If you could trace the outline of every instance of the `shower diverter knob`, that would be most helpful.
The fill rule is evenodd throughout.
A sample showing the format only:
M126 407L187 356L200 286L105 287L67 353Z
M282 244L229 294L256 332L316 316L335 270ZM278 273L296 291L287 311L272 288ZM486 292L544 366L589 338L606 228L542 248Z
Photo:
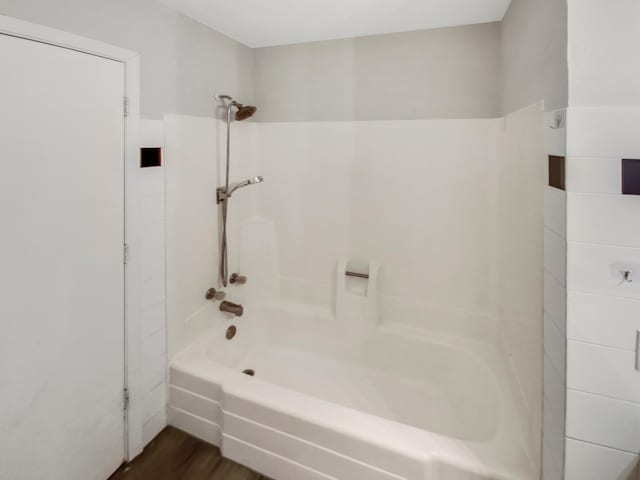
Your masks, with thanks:
M231 275L230 282L232 284L244 285L247 281L247 277L242 275L237 274L239 273L235 273Z
M215 299L216 300L223 300L226 296L225 292L221 291L218 291L214 288L210 288L206 293L206 299L209 300Z

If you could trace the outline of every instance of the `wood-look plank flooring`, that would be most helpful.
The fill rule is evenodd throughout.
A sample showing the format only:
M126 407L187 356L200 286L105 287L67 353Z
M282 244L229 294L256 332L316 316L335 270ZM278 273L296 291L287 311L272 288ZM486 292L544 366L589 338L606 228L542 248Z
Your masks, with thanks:
M172 427L167 427L146 447L143 453L129 464L123 466L111 476L109 480L269 480L269 479L243 466L222 457L219 449Z

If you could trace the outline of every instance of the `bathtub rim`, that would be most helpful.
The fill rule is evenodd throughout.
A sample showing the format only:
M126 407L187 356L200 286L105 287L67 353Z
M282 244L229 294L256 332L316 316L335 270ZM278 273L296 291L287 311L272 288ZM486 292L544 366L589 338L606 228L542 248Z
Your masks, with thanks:
M235 368L216 362L206 354L211 343L219 340L230 323L228 318L220 322L212 321L211 327L193 343L179 352L170 363L171 375L169 385L184 388L171 381L176 374L190 375L217 387L215 397L210 399L219 403L223 413L238 415L230 405L238 399L299 420L304 424L311 424L366 443L405 458L411 462L419 462L426 469L441 464L475 474L498 479L511 479L529 478L525 472L531 472L531 459L525 454L528 464L519 463L515 469L492 465L480 458L476 447L490 447L496 438L479 442L465 441L402 423L303 393L256 377L250 377ZM460 348L477 356L489 355L493 361L500 361L499 355L478 340L428 332L429 341L436 341L454 348ZM500 381L498 385L501 399L508 393ZM516 438L520 448L525 448L521 433ZM371 435L371 431L386 431L386 436ZM240 415L253 422L262 424L261 420ZM500 425L497 435L502 437L505 431ZM382 328L395 328L395 324L384 324ZM220 428L224 436L224 426L221 420ZM492 368L488 366L489 371L496 375Z

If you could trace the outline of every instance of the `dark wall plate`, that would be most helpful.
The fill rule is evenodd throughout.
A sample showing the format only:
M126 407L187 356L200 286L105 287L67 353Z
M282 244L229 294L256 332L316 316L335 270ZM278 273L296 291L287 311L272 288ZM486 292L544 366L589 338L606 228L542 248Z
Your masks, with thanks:
M140 148L140 168L159 167L162 165L162 149L159 147L154 147L150 148Z
M550 155L548 158L548 173L549 177L548 182L549 186L563 190L565 190L565 157L561 156L556 156Z
M622 193L626 195L640 195L640 159L622 159Z

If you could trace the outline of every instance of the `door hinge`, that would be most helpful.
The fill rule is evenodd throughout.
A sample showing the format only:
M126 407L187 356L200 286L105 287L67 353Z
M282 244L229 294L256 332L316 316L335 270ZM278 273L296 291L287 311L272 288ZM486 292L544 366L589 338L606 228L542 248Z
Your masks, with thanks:
M127 117L128 117L129 113L129 97L127 96L125 96L123 100L124 112L124 116Z
M124 387L123 394L123 398L124 402L123 407L124 411L128 411L129 407L130 399L130 395L128 387Z
M123 264L127 265L129 261L129 247L127 243L123 244Z

